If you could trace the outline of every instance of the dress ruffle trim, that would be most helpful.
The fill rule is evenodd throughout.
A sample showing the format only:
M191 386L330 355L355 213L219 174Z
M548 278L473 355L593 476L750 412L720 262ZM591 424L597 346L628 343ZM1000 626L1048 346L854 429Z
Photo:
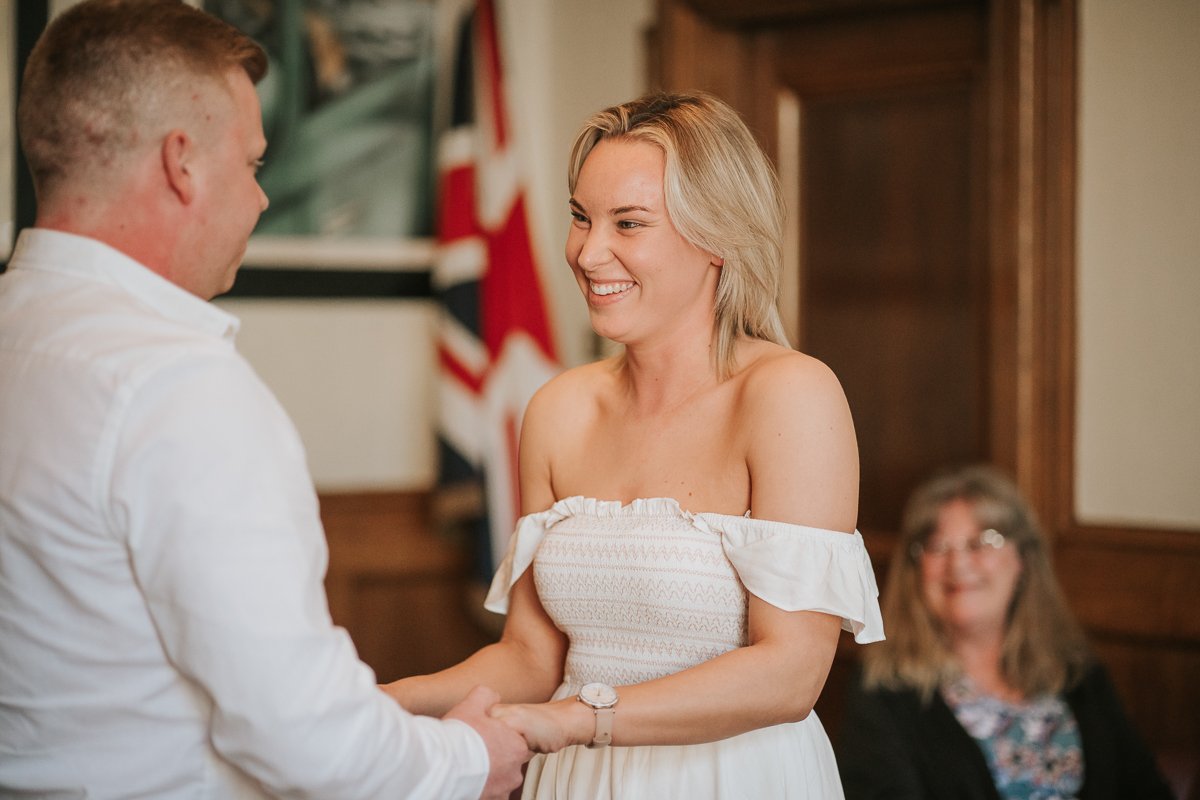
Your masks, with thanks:
M856 641L863 644L883 640L884 634L874 571L860 533L850 534L788 523L711 513L684 512L675 499L667 498L637 499L628 504L578 496L562 499L548 509L519 518L505 557L495 575L484 606L495 613L506 613L510 589L530 565L546 532L563 520L575 516L648 518L667 517L688 519L696 529L719 536L725 553L749 592L786 611L813 610L841 617L843 629L852 633Z

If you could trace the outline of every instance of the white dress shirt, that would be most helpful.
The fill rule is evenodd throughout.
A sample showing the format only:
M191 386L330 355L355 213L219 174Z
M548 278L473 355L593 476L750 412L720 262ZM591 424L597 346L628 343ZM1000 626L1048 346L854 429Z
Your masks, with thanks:
M332 626L322 585L328 554L300 439L281 407L233 346L238 320L95 240L36 228L22 233L6 274L0 275L0 796L185 798L292 797L351 798L478 798L489 763L483 740L468 725L409 715L379 690L344 630Z

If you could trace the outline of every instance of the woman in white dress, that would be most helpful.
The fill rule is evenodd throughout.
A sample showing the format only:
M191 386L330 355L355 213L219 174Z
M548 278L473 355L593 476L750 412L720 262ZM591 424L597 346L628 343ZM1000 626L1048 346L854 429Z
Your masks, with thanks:
M520 435L521 518L486 604L508 614L502 638L451 669L395 682L384 688L414 713L442 714L478 683L493 687L504 701L491 712L520 730L539 754L528 766L525 798L836 798L842 795L832 749L812 709L826 678L842 627L863 643L883 638L874 575L856 526L858 463L853 423L841 386L825 364L788 348L776 308L784 209L772 168L736 112L711 96L658 94L608 109L587 120L574 145L569 172L571 226L566 251L598 334L625 346L621 355L567 371L541 388L529 405Z

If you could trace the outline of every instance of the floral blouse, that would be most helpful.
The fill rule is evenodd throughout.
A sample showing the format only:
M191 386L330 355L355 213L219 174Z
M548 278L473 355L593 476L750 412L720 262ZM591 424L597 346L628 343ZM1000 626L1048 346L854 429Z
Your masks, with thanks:
M1000 796L1008 800L1074 800L1082 787L1084 770L1082 745L1077 722L1061 695L1044 695L1024 702L1011 703L983 693L965 676L942 687L941 694L959 722L981 747Z

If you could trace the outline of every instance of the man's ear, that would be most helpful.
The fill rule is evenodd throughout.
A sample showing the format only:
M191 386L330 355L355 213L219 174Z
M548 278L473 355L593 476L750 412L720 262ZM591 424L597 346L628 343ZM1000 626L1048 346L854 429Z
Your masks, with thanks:
M167 184L183 204L190 204L194 198L196 189L195 178L192 169L192 160L196 152L195 144L183 130L176 129L169 132L164 139L161 148L162 163Z

